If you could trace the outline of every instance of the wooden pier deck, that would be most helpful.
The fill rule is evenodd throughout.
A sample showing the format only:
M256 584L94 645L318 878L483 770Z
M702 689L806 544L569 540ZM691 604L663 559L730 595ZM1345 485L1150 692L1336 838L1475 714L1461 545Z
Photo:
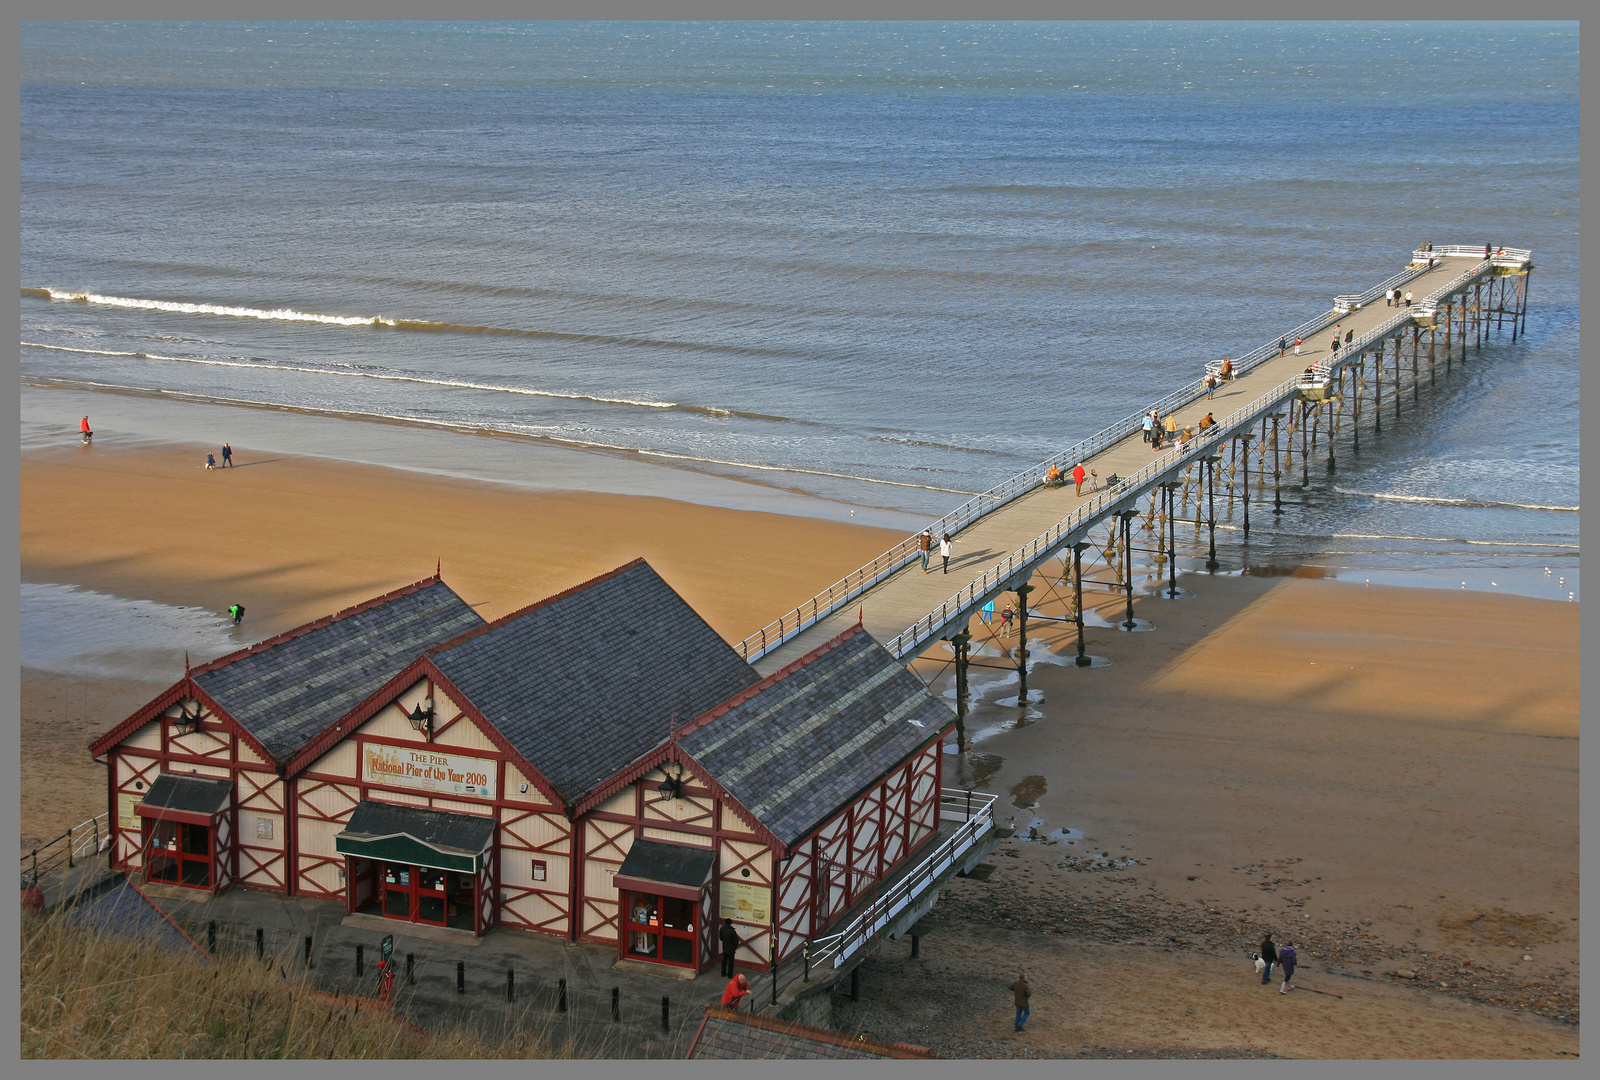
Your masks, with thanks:
M1069 478L1065 487L1048 489L1039 482L1044 464L1020 474L993 507L952 533L954 543L948 573L942 572L936 542L929 573L923 573L913 537L855 576L860 588L837 587L816 602L809 602L739 646L763 675L778 670L861 619L867 632L908 661L934 640L955 632L988 600L1026 580L1034 568L1174 475L1237 435L1248 433L1263 415L1298 397L1292 382L1312 363L1328 364L1340 382L1343 370L1418 325L1405 309L1386 306L1382 293L1388 282L1367 291L1365 304L1345 314L1336 309L1286 335L1290 347L1277 357L1276 339L1233 380L1220 384L1209 401L1195 371L1183 389L1163 400L1162 414L1175 413L1180 433L1185 425L1194 428L1197 446L1184 454L1167 447L1155 454L1135 426L1081 458L1103 481L1112 474L1131 481L1110 492L1088 489L1079 497L1070 479L1073 459L1052 458ZM1487 260L1482 250L1443 249L1431 268L1414 262L1400 288L1413 294L1415 307L1467 297L1508 268L1526 274L1527 252ZM1330 350L1335 323L1355 340L1335 354ZM1219 424L1202 444L1198 422L1210 411ZM1300 356L1293 352L1295 334L1305 337Z

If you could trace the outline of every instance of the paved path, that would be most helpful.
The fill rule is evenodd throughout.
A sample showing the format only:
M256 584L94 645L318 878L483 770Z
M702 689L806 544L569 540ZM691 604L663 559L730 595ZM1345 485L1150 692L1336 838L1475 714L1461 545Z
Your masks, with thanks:
M866 631L885 644L999 562L1067 516L1091 495L1087 486L1081 499L1071 483L1059 490L1040 487L985 516L956 536L948 573L941 572L937 550L931 562L932 572L924 575L919 561L893 575L858 599L753 662L756 669L765 675L787 665L855 623L860 611ZM1204 396L1175 411L1180 431L1187 424L1196 429L1205 413L1213 411L1218 421L1304 370L1308 364L1328 359L1333 332L1331 327L1303 345L1300 356L1295 356L1291 345L1284 357L1269 359L1216 390L1213 401ZM1126 477L1150 462L1153 454L1139 433L1135 433L1084 462L1103 479L1113 473ZM1454 279L1482 259L1446 258L1404 286L1418 300ZM1378 301L1341 319L1339 332L1354 331L1357 339L1399 312ZM1185 378L1199 378L1203 372L1174 373Z

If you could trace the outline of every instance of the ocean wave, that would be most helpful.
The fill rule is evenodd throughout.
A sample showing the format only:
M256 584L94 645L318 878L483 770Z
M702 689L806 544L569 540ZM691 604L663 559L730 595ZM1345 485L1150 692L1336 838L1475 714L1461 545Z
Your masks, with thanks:
M1550 542L1534 542L1519 540L1477 540L1460 537L1442 537L1396 534L1360 534L1292 532L1272 529L1271 536L1313 540L1324 539L1354 539L1427 543L1445 543L1504 548L1537 548L1558 551L1581 551L1581 545ZM1237 524L1218 522L1217 531L1242 532L1242 527Z
M1580 507L1576 506L1519 503L1504 501L1448 497L1409 495L1395 493L1369 492L1336 486L1334 490L1341 494L1361 496L1379 500L1441 505L1469 508L1494 508L1525 509L1576 513L1580 512Z
M582 439L574 436L541 434L526 428L520 430L467 421L454 421L368 411L314 407L262 400L87 380L46 377L24 378L25 384L48 388L89 389L177 399L200 403L252 407L312 416L394 423L478 435L520 438L581 448L675 461L746 469L754 471L818 476L868 484L916 489L970 497L978 492L788 465L774 465L707 457Z
M685 411L713 411L710 407L681 405L677 403L506 386L412 375L266 362L258 362L171 356L141 351L118 351L77 348L22 341L21 346L57 351L133 358L255 370L318 374L338 377L371 379L381 381L433 385L452 388L477 390L658 409L681 409ZM721 410L729 415L752 416L760 415ZM761 417L783 421L783 417Z
M498 335L546 340L630 347L642 347L754 357L816 359L810 351L566 331L540 330L382 316L346 316L297 311L291 308L269 309L229 305L123 297L50 288L23 287L22 295L66 302L88 303L130 309L335 326L406 330L420 332Z

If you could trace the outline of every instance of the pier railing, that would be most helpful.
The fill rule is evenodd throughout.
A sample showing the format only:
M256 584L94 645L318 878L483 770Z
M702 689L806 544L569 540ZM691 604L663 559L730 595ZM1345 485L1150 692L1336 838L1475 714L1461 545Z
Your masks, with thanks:
M1069 543L1073 534L1088 527L1120 503L1139 496L1165 473L1186 461L1198 460L1298 392L1306 380L1303 371L1238 409L1190 443L1159 454L1138 471L1093 496L1060 521L988 569L982 575L884 644L897 659L920 651L936 632L972 609ZM1413 309L1403 309L1344 347L1343 357L1313 365L1324 381L1329 375L1412 320ZM1427 295L1425 303L1435 304L1484 273L1488 261L1481 261Z
M42 878L57 871L70 868L83 858L97 854L110 839L109 810L82 822L21 857L21 884L24 888L37 885Z
M1173 391L1060 452L1016 474L974 497L929 525L935 547L941 534L955 535L983 517L1038 487L1052 468L1066 472L1140 430L1144 418L1153 410L1163 416L1194 401L1205 391L1204 373ZM914 534L734 645L747 661L754 661L856 599L918 558L921 549ZM1337 307L1234 359L1234 370L1241 374L1280 354L1279 340L1289 344L1296 338L1306 338L1327 328L1347 313ZM1361 294L1344 297L1362 307L1381 296L1384 291L1405 283L1428 271L1425 259L1421 265L1412 265ZM1481 248L1461 248L1465 254L1481 253ZM1445 249L1439 249L1433 257L1445 257Z
M1486 259L1491 260L1497 266L1521 266L1531 260L1532 250L1500 247L1486 250L1486 245L1444 245L1428 249L1418 249L1412 253L1412 262L1426 264L1431 260L1447 257L1470 257L1482 261Z

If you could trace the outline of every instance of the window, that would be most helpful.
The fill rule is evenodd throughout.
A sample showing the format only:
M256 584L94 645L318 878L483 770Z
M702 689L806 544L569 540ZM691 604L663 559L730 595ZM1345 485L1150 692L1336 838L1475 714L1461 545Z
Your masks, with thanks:
M210 888L212 879L210 827L158 820L151 829L147 863L149 881L198 888Z

